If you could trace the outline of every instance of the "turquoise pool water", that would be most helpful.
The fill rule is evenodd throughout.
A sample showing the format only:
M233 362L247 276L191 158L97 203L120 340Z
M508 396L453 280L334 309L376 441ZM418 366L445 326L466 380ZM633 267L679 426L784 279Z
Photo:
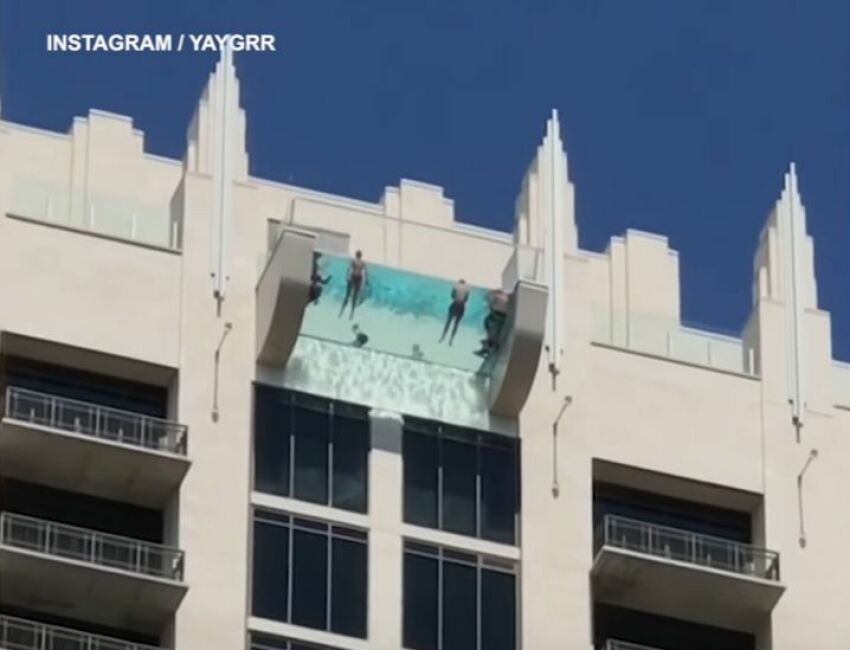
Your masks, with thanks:
M483 359L475 354L484 338L484 321L489 312L487 299L488 289L469 286L469 297L453 343L449 341L451 328L444 341L440 341L451 301L453 282L367 262L366 281L353 315L349 305L342 309L347 287L347 273L351 258L321 252L317 265L319 275L327 281L317 302L307 306L301 334L347 345L380 351L413 359L476 372L481 370Z

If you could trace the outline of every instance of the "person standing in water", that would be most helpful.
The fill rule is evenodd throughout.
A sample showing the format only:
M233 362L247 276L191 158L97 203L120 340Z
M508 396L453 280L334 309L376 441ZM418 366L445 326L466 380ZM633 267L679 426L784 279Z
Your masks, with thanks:
M324 285L328 284L332 278L331 276L323 277L320 272L318 265L319 260L321 257L321 253L315 251L313 254L312 266L308 299L308 304L317 304L322 292Z
M353 318L354 312L357 305L362 288L365 283L367 270L365 261L363 259L362 251L357 250L349 266L347 277L347 283L346 294L340 311L339 316L343 314L348 303L351 299L351 306L349 318Z
M495 351L499 344L503 327L507 317L510 297L503 289L494 289L488 294L489 312L484 321L484 329L487 337L481 341L482 347L474 353L484 358Z
M465 306L469 296L469 289L464 279L460 279L454 286L451 293L451 303L449 307L447 317L440 341L441 343L445 338L450 326L453 324L452 330L449 341L449 345L452 345L454 339L461 320L465 311Z

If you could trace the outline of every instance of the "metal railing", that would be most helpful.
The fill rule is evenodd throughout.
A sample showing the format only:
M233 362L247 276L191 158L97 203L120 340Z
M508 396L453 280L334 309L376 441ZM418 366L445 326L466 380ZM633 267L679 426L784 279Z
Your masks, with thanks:
M606 515L595 531L595 552L604 546L618 548L644 554L773 581L780 580L779 556L777 552L729 540L613 515Z
M181 550L135 539L44 520L4 511L0 516L0 546L6 546L118 570L176 581L183 581L183 555Z
M5 418L92 437L113 442L185 456L187 452L187 426L167 420L13 386L8 386L5 391L3 414Z
M609 639L601 650L661 650L663 649L633 643L624 641Z
M0 649L5 650L161 650L155 647L103 636L4 615L0 615Z

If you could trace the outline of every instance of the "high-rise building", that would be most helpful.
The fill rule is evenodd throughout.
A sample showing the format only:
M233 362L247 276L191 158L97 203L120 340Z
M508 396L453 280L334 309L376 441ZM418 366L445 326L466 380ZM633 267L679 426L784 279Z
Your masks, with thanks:
M813 249L792 165L753 252L752 308L739 336L721 335L681 323L678 256L663 236L628 230L600 253L580 249L572 188L556 113L519 188L513 234L460 224L441 188L404 179L374 204L251 177L236 72L226 56L211 76L191 123L182 161L146 154L143 136L128 118L93 110L62 135L6 122L0 124L0 374L0 647L4 650L305 650L797 650L840 650L850 645L850 595L842 553L850 547L850 519L836 505L850 489L850 366L832 359L830 314L818 308Z

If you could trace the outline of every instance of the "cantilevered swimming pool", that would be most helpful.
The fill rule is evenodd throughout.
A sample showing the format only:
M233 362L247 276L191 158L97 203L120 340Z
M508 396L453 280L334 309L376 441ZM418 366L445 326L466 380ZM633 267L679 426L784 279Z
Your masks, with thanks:
M321 287L321 295L307 306L300 335L345 345L383 352L410 359L478 373L485 367L484 360L477 353L486 337L484 323L489 313L488 290L468 285L469 297L454 339L450 344L451 327L442 342L441 337L448 316L454 282L367 262L365 281L352 315L350 302L343 308L347 286L347 276L351 258L320 252L316 256L315 272L321 280L313 284Z

